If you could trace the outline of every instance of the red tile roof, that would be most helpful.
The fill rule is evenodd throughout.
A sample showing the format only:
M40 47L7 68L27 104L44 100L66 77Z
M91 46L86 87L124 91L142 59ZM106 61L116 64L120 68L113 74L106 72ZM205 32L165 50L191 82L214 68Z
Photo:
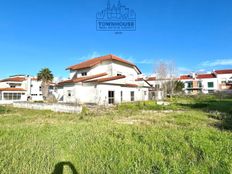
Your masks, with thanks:
M26 80L26 78L24 77L9 77L11 78L7 78L0 81L1 82L13 81L16 82L22 82Z
M32 79L30 80L37 81L37 77L32 77L34 78L30 78Z
M134 67L139 71L140 74L141 72L137 66L132 63L125 60L114 55L110 54L108 55L107 55L91 59L80 63L72 66L70 66L67 68L66 69L74 70L78 70L88 68L90 68L104 61L110 60L117 61L121 62Z
M138 78L134 81L144 81L144 79L142 78Z
M21 88L0 88L0 91L27 91L25 89Z
M147 78L147 81L155 81L156 79L156 77L151 77Z
M217 74L232 74L232 69L229 69L225 70L215 70L214 72Z
M66 80L58 83L58 86L68 83L75 83L82 82L96 78L101 77L107 75L107 73L101 73L99 74L88 76L81 77L73 79Z
M182 75L182 77L181 75L179 79L181 80L190 79L194 79L188 75Z
M215 78L217 77L213 74L199 74L195 77L198 79L211 78Z
M97 83L109 81L121 79L127 77L123 75L119 75L121 76L115 76L103 78L92 80L86 82L97 82Z

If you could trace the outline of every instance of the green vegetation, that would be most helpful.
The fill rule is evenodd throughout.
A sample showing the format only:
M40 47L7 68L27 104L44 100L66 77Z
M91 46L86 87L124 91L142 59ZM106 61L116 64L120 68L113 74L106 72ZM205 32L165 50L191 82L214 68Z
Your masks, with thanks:
M170 102L171 104L167 106L158 105L152 101L145 102L127 103L118 106L107 110L102 109L94 112L84 107L83 114L71 114L55 113L48 111L39 111L13 108L11 107L0 107L0 173L31 173L35 174L48 173L59 173L62 169L62 164L67 164L63 171L70 174L73 167L79 173L193 173L232 173L232 130L231 126L232 104L232 99L218 99L214 96L192 96L190 97L174 97Z

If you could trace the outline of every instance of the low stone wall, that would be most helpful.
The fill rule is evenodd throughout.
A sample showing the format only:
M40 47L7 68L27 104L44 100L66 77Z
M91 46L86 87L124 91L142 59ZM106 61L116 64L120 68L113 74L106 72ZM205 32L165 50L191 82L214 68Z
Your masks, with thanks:
M13 101L11 100L0 100L0 105L8 105L13 103Z
M14 107L30 109L41 110L50 110L56 112L74 113L78 113L82 112L82 106L73 106L66 104L55 104L41 103L37 103L21 102L14 102L13 105Z

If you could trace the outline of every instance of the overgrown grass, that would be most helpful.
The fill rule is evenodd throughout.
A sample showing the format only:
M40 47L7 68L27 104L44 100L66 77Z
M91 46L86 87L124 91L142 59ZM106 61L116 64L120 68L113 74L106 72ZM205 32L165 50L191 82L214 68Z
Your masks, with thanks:
M123 104L114 109L104 112L100 115L92 113L86 107L82 114L69 114L55 113L48 111L39 111L13 108L9 107L0 107L0 173L39 173L59 173L62 169L62 165L59 169L59 164L72 164L75 169L78 173L221 173L231 173L232 169L232 132L229 130L219 129L217 125L222 124L223 120L213 118L209 116L209 109L219 110L228 114L227 109L230 109L229 104L216 104L218 98L206 98L173 98L170 106L162 106L158 105L153 102L140 102L132 104ZM70 167L65 166L64 172L72 173ZM174 109L174 112L166 113L161 111ZM159 112L143 112L150 110ZM223 100L226 103L231 100ZM197 107L193 107L194 103Z

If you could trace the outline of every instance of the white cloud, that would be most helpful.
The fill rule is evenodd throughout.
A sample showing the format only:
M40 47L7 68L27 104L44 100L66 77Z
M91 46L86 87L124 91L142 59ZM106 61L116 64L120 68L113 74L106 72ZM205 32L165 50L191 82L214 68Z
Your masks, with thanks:
M142 64L154 64L155 61L151 59L144 59L139 61L138 61L135 63Z
M98 52L95 51L87 55L77 58L80 62L81 61L93 58L101 56Z
M218 59L210 61L205 61L201 63L201 66L206 67L210 67L221 66L232 65L232 59Z

